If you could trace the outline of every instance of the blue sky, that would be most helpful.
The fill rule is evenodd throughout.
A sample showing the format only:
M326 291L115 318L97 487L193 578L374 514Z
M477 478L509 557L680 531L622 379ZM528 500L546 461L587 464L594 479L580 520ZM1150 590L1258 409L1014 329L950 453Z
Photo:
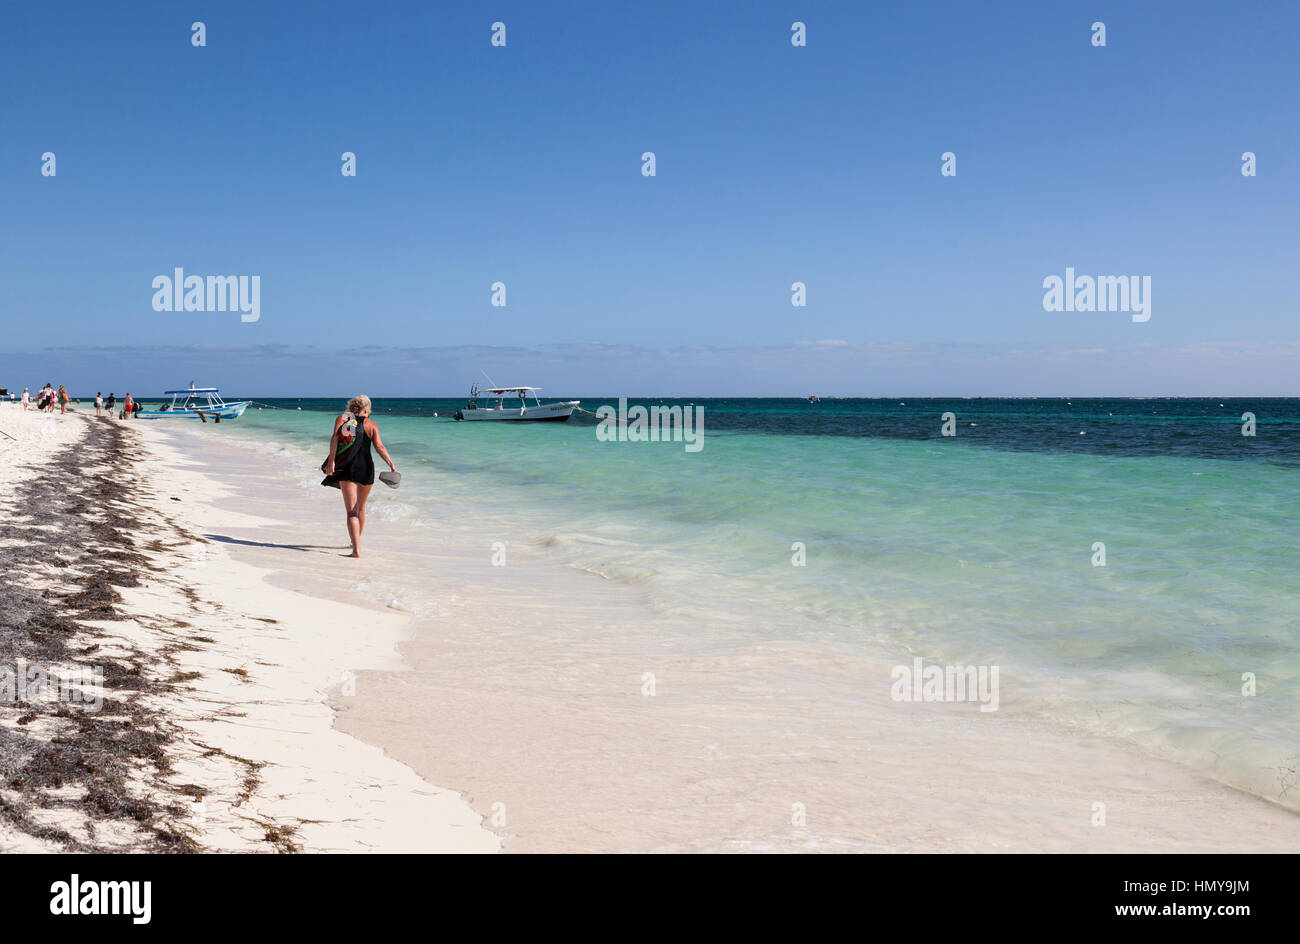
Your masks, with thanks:
M9 4L0 16L0 266L7 312L0 385L158 391L193 379L252 395L456 395L482 374L572 395L1294 394L1300 316L1300 86L1294 48L1300 10L1294 3L799 3L261 3ZM1151 276L1152 320L1134 325L1125 313L1044 312L1042 279L1069 266L1084 274ZM261 276L261 320L219 312L155 313L151 280L180 266L189 274ZM808 46L790 46L790 23L807 23ZM790 306L793 281L807 283L808 307ZM957 154L957 177L939 175L942 152ZM190 45L192 21L207 24L207 47ZM357 154L357 177L339 174L343 151ZM1240 175L1245 150L1257 153L1258 177ZM507 308L490 306L494 281L507 284ZM1093 21L1106 22L1107 47L1090 45ZM506 23L507 47L489 45L495 20ZM642 177L640 155L656 153L657 177ZM40 175L45 151L56 153L57 177Z

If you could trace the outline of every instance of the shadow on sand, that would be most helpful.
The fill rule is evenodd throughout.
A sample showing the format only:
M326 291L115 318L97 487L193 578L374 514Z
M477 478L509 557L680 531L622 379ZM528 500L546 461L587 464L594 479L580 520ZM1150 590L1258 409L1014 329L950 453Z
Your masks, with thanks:
M304 552L327 552L344 550L350 551L352 546L283 544L245 540L217 534L205 534L204 537L210 540L230 544L243 546L297 551Z

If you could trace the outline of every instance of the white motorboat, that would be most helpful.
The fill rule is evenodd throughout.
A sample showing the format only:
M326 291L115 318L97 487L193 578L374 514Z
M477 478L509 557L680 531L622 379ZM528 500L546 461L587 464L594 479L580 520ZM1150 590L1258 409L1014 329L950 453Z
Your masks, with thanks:
M477 384L472 387L469 400L466 406L454 414L455 420L536 421L566 421L579 405L580 401L560 401L543 404L537 395L538 388L524 386L479 388ZM480 395L486 399L490 405L480 406L478 401ZM528 397L534 402L529 404Z
M215 421L238 418L252 402L246 401L227 403L221 398L218 388L197 388L192 385L188 388L164 391L164 395L170 395L172 399L157 410L145 410L135 413L137 419L181 418L198 418L205 423L210 416Z

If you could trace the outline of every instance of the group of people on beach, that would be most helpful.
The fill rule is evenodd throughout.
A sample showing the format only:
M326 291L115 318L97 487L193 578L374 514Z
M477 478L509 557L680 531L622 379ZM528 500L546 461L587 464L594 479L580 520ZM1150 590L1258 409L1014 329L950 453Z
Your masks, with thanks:
M48 382L33 399L28 388L24 388L21 397L22 408L27 411L33 404L38 412L53 413L57 404L59 414L66 414L71 399L64 385L58 385L57 390ZM142 405L133 399L129 391L124 397L121 412L117 411L118 400L112 391L105 400L101 392L97 392L94 402L96 416L113 418L115 412L120 418L133 419L136 413L142 409Z
M101 392L97 392L95 400L96 416L106 416L113 418L117 405L117 398L111 390L106 401ZM118 418L133 419L142 408L142 404L132 398L131 394L127 392L124 397L122 409L118 414Z
M35 400L36 409L41 412L53 413L57 403L60 414L65 414L70 399L65 386L59 384L57 391L49 382L39 390ZM32 404L32 399L29 388L24 387L21 398L22 409L27 410Z

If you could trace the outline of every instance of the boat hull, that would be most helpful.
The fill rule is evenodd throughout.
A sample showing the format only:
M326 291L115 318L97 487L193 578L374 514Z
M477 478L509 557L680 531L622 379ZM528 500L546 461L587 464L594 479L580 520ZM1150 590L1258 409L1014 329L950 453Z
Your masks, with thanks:
M141 419L185 418L205 420L212 419L230 419L239 418L252 401L245 401L236 403L229 403L219 408L138 411L134 418Z
M453 414L456 420L475 421L515 422L524 421L566 421L581 401L567 401L528 407L499 409L491 408L464 408Z

